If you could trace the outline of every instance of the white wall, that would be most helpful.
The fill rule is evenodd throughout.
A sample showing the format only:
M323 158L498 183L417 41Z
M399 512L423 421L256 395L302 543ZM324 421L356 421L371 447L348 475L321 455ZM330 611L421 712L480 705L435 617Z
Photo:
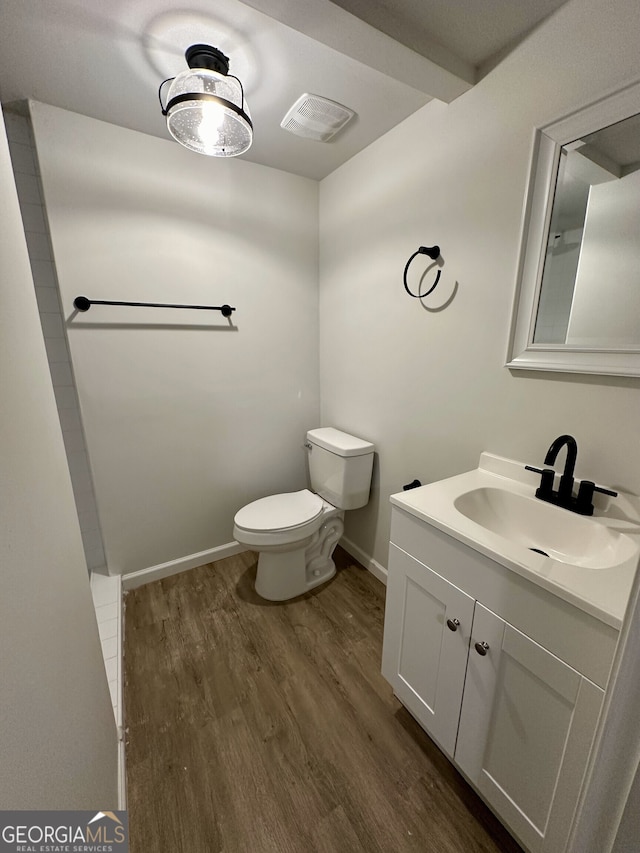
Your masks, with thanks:
M640 27L637 0L620 0L607 9L597 0L571 0L509 54L472 89L448 106L433 101L320 183L320 325L322 420L375 442L379 453L376 487L369 507L347 515L346 535L365 552L386 566L390 516L388 496L416 477L427 483L475 467L482 449L539 464L553 438L568 431L578 438L578 473L640 493L640 447L637 439L640 405L637 380L509 371L504 367L514 293L525 186L529 170L533 130L640 77L637 46ZM440 244L445 263L439 287L422 305L402 290L404 262L419 245ZM418 259L411 268L414 287L422 267Z
M36 155L28 116L7 111L4 117L33 279L45 346L67 457L87 566L89 570L104 569L105 558L74 379L64 330L55 269L53 264L46 213L43 202Z
M3 592L0 596L0 809L116 808L116 732L111 707L65 454L47 362L4 128L0 112L0 192L3 214L0 236L0 434L0 560Z
M640 262L640 170L621 178L592 186L590 191L567 338L569 344L595 347L605 345L613 339L618 347L638 347L640 343L640 289L638 285Z
M114 573L135 571L230 543L234 512L246 502L276 491L305 487L304 431L318 423L317 183L243 161L223 161L194 155L179 145L36 103L30 107L72 361L75 373L109 570ZM235 306L234 329L217 313L93 306L88 314L74 314L73 299L80 294L90 298Z
M637 853L640 846L640 772L638 772L632 785L613 848L613 853Z

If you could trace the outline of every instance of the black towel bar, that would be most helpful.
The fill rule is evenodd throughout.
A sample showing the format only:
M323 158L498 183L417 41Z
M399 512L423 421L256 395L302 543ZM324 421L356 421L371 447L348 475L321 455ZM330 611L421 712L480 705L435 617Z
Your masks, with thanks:
M84 312L88 311L91 305L108 305L161 308L172 308L202 310L213 310L220 311L224 317L228 317L237 309L226 304L219 306L211 306L184 304L177 304L155 303L124 301L98 300L91 300L83 296L79 296L74 299L74 307L79 311Z

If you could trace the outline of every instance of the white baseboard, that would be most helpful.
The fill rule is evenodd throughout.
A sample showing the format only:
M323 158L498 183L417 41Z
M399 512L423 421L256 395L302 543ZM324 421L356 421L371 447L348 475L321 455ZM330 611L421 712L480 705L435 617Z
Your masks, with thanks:
M122 576L117 576L118 594L117 656L118 664L117 666L118 680L116 717L118 760L118 810L127 810L126 764L124 710L124 602L122 592Z
M126 770L126 751L124 733L123 729L119 729L118 736L118 810L127 811L127 806Z
M353 557L357 560L380 581L386 586L388 573L386 568L367 554L359 547L349 540L344 537L340 541L340 545Z
M134 572L122 575L122 585L125 590L133 589L150 582L171 576L196 567L240 553L248 549L244 546L235 541L181 558Z
M117 683L116 718L116 724L120 733L123 726L124 711L123 698L124 674L123 670L124 650L124 608L122 590L122 577L118 576L114 579L117 586L117 599L118 603L117 618L117 632L116 636L117 642Z
M101 650L105 668L105 676L108 680L109 690L114 717L116 732L117 800L119 809L126 809L126 777L124 731L124 700L123 688L124 684L123 661L124 618L122 590L122 579L120 575L110 576L104 571L93 570L90 579L91 592L99 630L115 621L115 635L110 631L101 642ZM115 651L111 648L115 638ZM113 671L113 663L115 663L115 675Z

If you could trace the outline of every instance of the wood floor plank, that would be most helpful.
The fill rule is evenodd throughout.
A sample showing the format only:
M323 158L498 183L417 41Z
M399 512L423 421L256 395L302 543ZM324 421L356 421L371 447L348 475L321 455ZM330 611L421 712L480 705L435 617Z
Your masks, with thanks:
M313 850L317 853L335 853L339 851L343 853L367 853L353 829L343 807L338 806L313 829Z
M385 587L341 550L336 550L337 575L331 582L303 597L284 603L265 602L254 591L256 555L248 552L131 591L126 598L125 663L125 713L131 853L410 853L522 853L518 846L401 705L380 673Z

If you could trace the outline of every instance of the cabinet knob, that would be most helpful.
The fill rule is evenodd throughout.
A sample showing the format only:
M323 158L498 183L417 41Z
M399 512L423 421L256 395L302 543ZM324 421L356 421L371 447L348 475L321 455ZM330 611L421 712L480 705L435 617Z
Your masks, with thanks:
M482 656L486 655L489 649L489 644L485 642L475 642L475 648L478 654Z
M457 631L457 630L460 625L460 621L456 618L457 619L448 619L447 622L447 626L450 630L454 632Z

